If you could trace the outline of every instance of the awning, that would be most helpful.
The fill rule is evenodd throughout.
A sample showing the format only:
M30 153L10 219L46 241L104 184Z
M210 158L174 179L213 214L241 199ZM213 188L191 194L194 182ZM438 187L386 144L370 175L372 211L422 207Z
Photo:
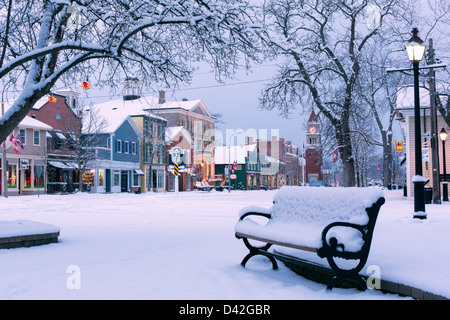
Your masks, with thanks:
M58 137L59 138L63 140L67 140L66 139L65 135L61 132L56 132L58 131L55 132Z
M63 169L75 169L75 167L70 165L68 165L62 162L54 161L49 161L48 164L53 166L54 167L60 168Z
M140 176L144 176L144 172L143 171L139 169L135 169L134 171L136 171L134 172Z

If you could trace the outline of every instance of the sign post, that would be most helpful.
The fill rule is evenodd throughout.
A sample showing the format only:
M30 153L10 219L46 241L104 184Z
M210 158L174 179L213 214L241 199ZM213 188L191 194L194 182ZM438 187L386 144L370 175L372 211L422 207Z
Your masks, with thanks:
M175 187L174 185L176 194L180 193L179 192L179 166L181 162L182 164L182 155L184 154L184 150L179 147L173 147L169 152L170 156L171 154L171 159L174 164L174 167L173 172L175 179L174 178Z

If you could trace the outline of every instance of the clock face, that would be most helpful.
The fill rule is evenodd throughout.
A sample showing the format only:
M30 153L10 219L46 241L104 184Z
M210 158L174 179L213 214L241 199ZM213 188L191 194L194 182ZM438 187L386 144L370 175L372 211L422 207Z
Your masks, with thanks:
M316 127L310 127L309 130L310 133L316 133Z

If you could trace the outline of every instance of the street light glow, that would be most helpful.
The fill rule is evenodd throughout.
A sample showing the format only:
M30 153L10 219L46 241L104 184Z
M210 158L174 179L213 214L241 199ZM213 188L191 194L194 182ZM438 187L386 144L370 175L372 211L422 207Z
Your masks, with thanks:
M445 142L448 136L448 134L444 128L443 126L439 134L440 138L441 141Z
M408 41L405 45L407 51L408 57L411 62L418 62L422 61L426 49L426 45L423 44L423 40L418 36L418 29L414 27L412 31L413 35Z

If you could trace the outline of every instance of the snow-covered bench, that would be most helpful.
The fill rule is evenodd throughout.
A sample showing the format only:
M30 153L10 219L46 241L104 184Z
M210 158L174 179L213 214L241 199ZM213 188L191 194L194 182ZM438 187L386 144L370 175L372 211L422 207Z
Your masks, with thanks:
M351 279L356 281L362 289L367 288L366 284L359 274L366 262L369 254L373 233L379 210L385 201L382 190L378 188L341 188L283 187L275 194L272 208L247 207L241 210L239 220L235 226L235 234L238 239L242 239L250 252L243 260L241 264L244 268L248 260L255 255L264 255L270 259L274 269L278 268L275 258L282 259L286 257L273 249L269 250L272 245L314 252L321 258L326 258L335 275L327 287L330 291L337 283L345 279ZM349 269L343 268L336 263L336 258L342 258L348 260L354 260L357 264ZM255 221L254 216L267 217L268 221L265 225ZM265 243L261 246L257 246L249 240L254 240Z

